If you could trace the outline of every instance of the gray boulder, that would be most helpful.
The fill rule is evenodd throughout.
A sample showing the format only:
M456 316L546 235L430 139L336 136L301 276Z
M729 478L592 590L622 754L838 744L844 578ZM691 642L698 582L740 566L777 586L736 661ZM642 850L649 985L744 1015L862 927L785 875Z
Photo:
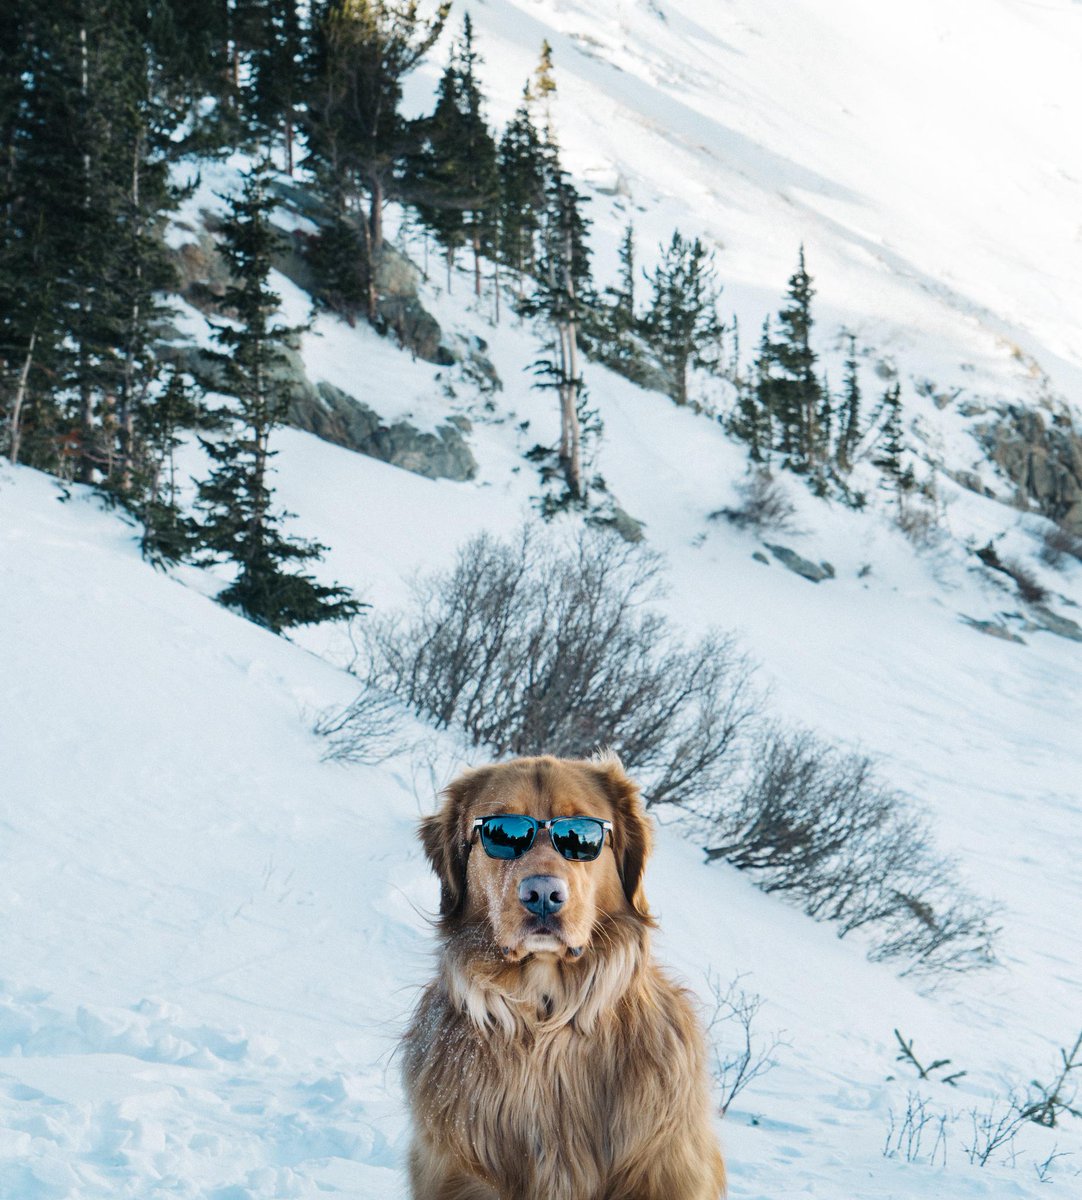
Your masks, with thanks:
M1082 438L1067 410L1042 412L1018 405L1010 405L999 410L997 418L978 427L975 433L988 456L1017 487L1021 498L1025 503L1073 532L1082 533Z
M776 544L764 543L764 545L779 562L788 569L804 578L816 583L826 579L835 578L835 568L828 562L823 562L816 564L804 558L788 547Z

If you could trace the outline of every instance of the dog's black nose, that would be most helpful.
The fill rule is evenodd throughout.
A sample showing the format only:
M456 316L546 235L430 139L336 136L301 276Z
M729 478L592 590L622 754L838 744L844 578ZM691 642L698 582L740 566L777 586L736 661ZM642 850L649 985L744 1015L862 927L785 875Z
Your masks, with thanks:
M527 910L543 919L558 912L568 900L568 889L566 883L558 877L546 875L536 875L525 878L519 885L518 893L520 901Z

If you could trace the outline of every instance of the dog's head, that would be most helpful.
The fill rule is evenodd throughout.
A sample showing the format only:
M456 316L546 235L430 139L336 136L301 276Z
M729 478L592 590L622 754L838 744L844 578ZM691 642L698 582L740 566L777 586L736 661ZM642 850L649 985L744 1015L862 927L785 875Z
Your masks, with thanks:
M652 924L641 883L651 841L650 827L637 789L613 756L592 761L564 760L547 757L521 759L469 771L446 788L442 810L421 822L421 840L441 884L440 913L445 933L468 927L487 936L506 962L518 961L530 954L549 954L561 958L576 958L588 948L598 930L612 918L629 918L644 924ZM493 858L487 855L473 826L476 819L502 814L521 814L540 820L588 816L612 823L599 857L591 861L570 861L557 852L547 831L539 830L529 851L514 859Z

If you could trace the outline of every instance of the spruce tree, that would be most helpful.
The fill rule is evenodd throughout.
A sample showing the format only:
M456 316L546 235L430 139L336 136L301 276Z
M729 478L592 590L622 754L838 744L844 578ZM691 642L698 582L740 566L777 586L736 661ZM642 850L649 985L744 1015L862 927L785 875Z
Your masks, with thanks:
M738 394L736 407L730 422L730 431L748 445L750 458L757 463L769 462L774 440L771 401L772 378L770 374L773 362L770 320L765 318L752 380L737 382Z
M199 485L197 505L205 515L197 534L211 557L228 559L237 565L236 580L217 597L222 604L239 609L252 620L276 632L295 625L347 618L357 613L359 605L342 587L321 585L309 575L288 568L320 559L325 547L284 535L281 526L291 514L274 511L270 482L271 434L283 423L288 403L288 384L280 371L288 340L297 331L274 321L280 298L267 285L276 235L269 220L275 202L267 195L268 163L262 162L247 175L241 195L230 200L230 213L223 223L221 249L234 279L223 300L236 322L216 328L215 336L226 352L219 356L225 380L222 390L237 398L237 434L218 442L201 441L213 464L210 477Z
M799 473L813 472L824 461L827 451L822 435L822 417L825 402L829 405L816 371L817 355L811 347L813 285L805 264L804 249L801 245L798 267L789 280L787 306L778 313L779 336L761 346L758 368L760 400L770 411L778 436L777 449L782 453L786 466Z
M143 455L137 480L138 502L133 506L144 528L140 543L143 556L157 565L180 562L195 548L195 526L184 513L180 501L175 455L183 441L182 433L199 425L205 418L196 389L173 367L159 393L145 404L140 425Z
M456 247L467 241L473 248L475 295L481 295L481 255L493 251L499 192L498 152L483 114L481 93L476 71L480 59L474 47L472 23L467 14L463 26L463 33L438 84L436 109L431 117L421 122L422 140L413 187L419 214L444 245L448 255L448 281L450 286L450 269Z
M542 358L534 365L543 385L557 391L560 407L560 437L558 457L569 499L579 504L587 497L582 452L584 392L580 360L580 338L583 324L594 302L587 231L589 223L582 214L583 199L560 164L559 150L551 124L547 127L544 149L546 200L540 235L540 252L535 290L523 303L523 312L542 318L551 334Z
M382 251L384 204L398 192L404 168L414 150L416 129L401 113L403 79L416 68L441 33L451 5L443 1L429 20L420 18L418 0L324 0L313 5L306 125L309 151L308 165L324 178L324 190L344 197L347 203L366 192L368 199L367 217L360 226L365 239L368 319L376 321L375 269Z
M884 392L877 413L881 423L875 442L873 462L885 475L889 486L898 491L908 490L912 483L911 473L901 464L905 447L902 419L901 384L895 383Z
M545 174L542 136L535 126L531 112L531 96L528 85L521 103L506 127L500 141L498 155L499 195L499 246L501 261L517 274L521 298L525 274L532 274L536 267L537 244L545 202Z
M263 140L282 138L286 172L292 176L294 163L294 135L298 106L304 95L304 38L297 0L242 0L246 19L250 81L243 96L251 128Z
M842 397L838 415L839 426L836 444L835 461L840 471L847 472L852 469L856 447L860 437L861 407L861 397L854 335L849 335L848 355L844 365L844 377Z
M688 404L688 372L691 365L705 365L713 360L709 351L716 347L721 335L721 326L717 313L717 302L721 289L716 280L712 255L697 237L691 242L675 230L670 245L662 249L661 261L649 277L652 291L650 305L642 324L647 340L669 378L671 398L680 406Z

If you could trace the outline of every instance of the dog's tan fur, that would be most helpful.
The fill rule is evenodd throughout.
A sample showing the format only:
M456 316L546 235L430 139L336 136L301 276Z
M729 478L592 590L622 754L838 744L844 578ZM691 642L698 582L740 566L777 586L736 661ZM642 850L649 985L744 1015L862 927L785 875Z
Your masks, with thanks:
M519 760L468 772L447 789L442 810L422 823L422 841L441 883L439 974L423 994L405 1041L405 1078L415 1126L409 1166L414 1200L718 1200L725 1188L724 1166L712 1132L702 1034L687 994L667 979L652 961L649 938L652 921L641 886L651 831L637 791L614 758L588 762L545 757ZM491 860L470 838L473 818L512 811L537 817L591 815L614 821L611 843L594 862L568 862L555 852L545 832L520 860ZM570 896L552 931L539 934L517 898L519 881L536 874L555 875L567 882Z

